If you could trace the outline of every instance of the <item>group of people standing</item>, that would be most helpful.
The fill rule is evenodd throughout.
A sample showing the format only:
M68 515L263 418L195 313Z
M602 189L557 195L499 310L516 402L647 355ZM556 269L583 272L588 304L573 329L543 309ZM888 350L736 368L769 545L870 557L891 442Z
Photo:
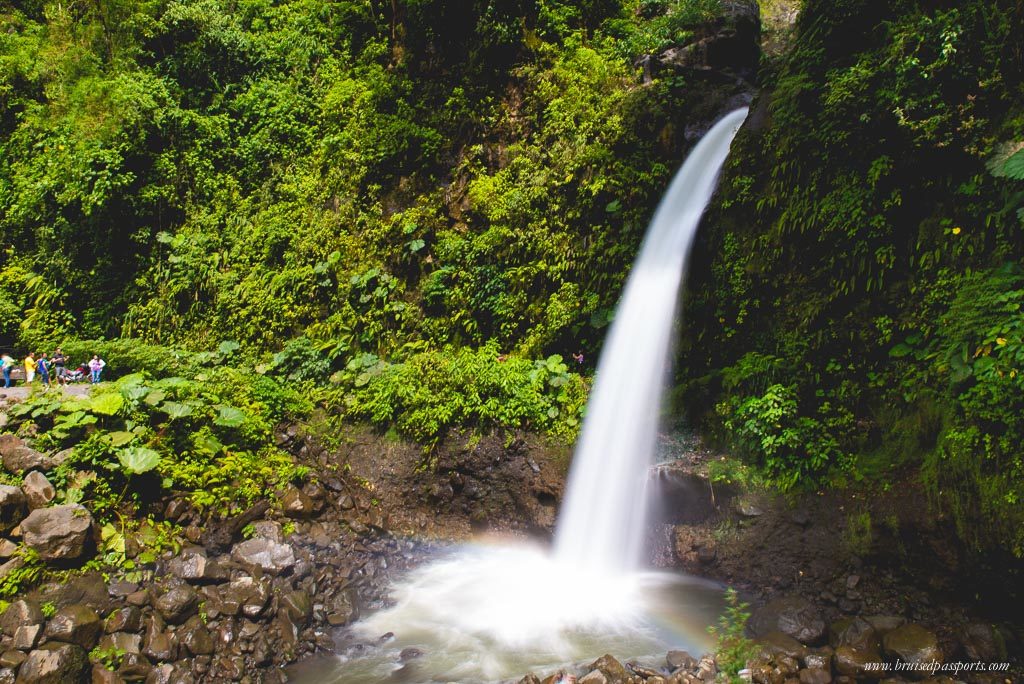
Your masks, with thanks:
M65 385L71 380L81 379L87 370L92 383L98 383L106 363L97 355L93 355L91 360L81 365L78 370L74 372L74 377L69 376L67 365L68 359L59 346L51 356L44 352L34 353L30 352L23 360L25 371L25 385L31 384L38 375L42 384L48 388L53 380L59 385ZM19 363L6 353L0 356L0 367L2 371L4 382L4 388L9 388L11 384L11 371Z

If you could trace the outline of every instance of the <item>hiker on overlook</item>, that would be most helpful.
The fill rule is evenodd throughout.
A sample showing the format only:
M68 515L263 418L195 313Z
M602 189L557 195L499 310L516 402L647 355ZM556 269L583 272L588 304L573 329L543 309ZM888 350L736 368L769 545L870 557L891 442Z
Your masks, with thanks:
M91 383L99 383L101 373L106 364L98 355L94 355L92 359L89 363L89 367L91 374Z
M37 371L40 377L42 384L48 389L50 386L49 364L46 352L42 352L37 362Z
M63 353L61 348L59 346L55 351L52 360L56 381L58 385L67 385L66 366L67 358Z
M34 380L36 369L36 361L32 352L29 352L23 363L25 368L25 384L28 385Z
M11 385L11 371L16 362L12 357L5 353L6 354L0 355L0 365L2 365L2 371L4 379L4 388L9 388Z

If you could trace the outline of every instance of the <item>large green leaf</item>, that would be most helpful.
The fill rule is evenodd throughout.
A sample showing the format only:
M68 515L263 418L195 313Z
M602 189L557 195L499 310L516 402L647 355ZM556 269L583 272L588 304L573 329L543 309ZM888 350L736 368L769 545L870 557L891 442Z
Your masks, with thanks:
M130 474L141 474L152 470L159 464L160 458L159 453L152 449L145 447L130 447L122 450L118 454L118 458L124 470Z
M115 431L107 434L105 437L113 447L121 447L126 445L135 439L136 435L134 433L126 431Z
M92 412L101 415L112 416L117 414L123 407L125 402L123 396L118 392L109 392L95 395L90 398L88 408Z
M214 424L225 427L238 427L245 423L246 414L241 410L233 406L227 405L218 405L219 415L214 421Z
M147 393L143 400L147 404L154 407L161 403L167 397L166 392L156 389Z
M192 414L193 410L193 406L191 404L171 401L165 401L159 408L167 414L171 420L175 420L186 417Z

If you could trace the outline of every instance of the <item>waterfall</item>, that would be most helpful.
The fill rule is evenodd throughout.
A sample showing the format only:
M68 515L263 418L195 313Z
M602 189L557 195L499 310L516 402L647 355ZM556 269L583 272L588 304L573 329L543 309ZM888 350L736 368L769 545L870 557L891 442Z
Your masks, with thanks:
M652 463L662 395L670 361L671 335L678 294L686 273L686 263L701 217L713 193L720 168L724 163L732 140L746 116L746 108L731 112L709 131L690 154L667 191L651 223L624 290L601 356L582 431L576 448L556 533L555 555L559 561L613 574L630 570L638 563L644 524L643 482Z
M670 647L705 653L711 646L706 629L724 610L720 586L707 581L672 573L629 571L637 564L643 531L643 485L654 447L662 389L669 358L671 329L688 251L732 139L747 114L744 109L728 115L707 134L685 161L656 213L628 281L601 358L556 534L555 551L521 545L469 545L415 570L392 588L392 606L371 614L350 628L353 634L370 642L394 633L388 644L359 657L339 656L331 673L316 672L303 681L320 684L375 684L382 681L500 682L534 669L546 671L612 651L623 658L662 658ZM399 666L404 648L413 648L425 655L406 666Z

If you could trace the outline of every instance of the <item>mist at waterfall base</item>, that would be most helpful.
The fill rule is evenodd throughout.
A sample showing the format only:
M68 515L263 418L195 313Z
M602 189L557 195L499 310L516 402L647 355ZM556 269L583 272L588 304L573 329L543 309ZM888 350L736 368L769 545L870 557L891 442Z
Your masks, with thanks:
M688 253L731 142L746 115L745 108L727 115L700 140L674 179L654 217L626 285L600 359L584 425L575 452L552 550L525 545L479 544L458 547L442 558L416 569L392 589L392 607L374 613L352 626L353 636L372 642L389 632L395 635L386 644L355 656L339 656L328 672L316 672L316 681L358 684L391 681L492 682L518 678L527 672L547 673L567 665L592 660L605 653L660 665L668 649L681 648L700 655L713 646L705 628L716 621L723 607L721 587L699 578L640 569L645 512L644 485L653 462L660 404L671 350L671 334ZM419 648L423 655L403 666L398 654L407 647Z

